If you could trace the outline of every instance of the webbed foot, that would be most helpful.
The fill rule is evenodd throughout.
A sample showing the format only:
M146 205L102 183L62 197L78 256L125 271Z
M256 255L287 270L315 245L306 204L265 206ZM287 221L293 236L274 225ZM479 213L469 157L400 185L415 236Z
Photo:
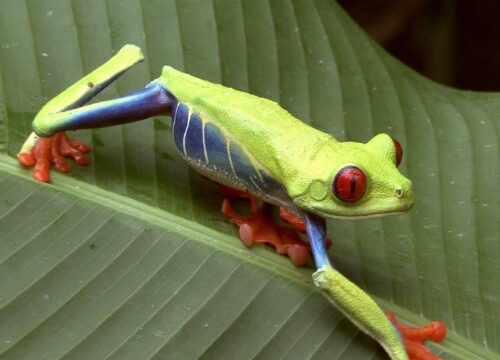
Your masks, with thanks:
M24 166L29 167L34 167L33 175L38 181L47 182L50 180L50 168L52 164L58 170L64 172L69 172L69 167L64 158L73 158L76 163L83 166L87 166L90 162L85 155L91 151L91 148L78 140L71 140L64 132L60 132L48 138L37 138L32 147L23 147L23 150L17 154L18 161Z
M288 256L295 265L300 266L306 265L309 261L311 257L311 250L309 244L301 239L301 237L293 230L283 225L277 224L272 218L268 204L263 204L258 210L257 199L251 195L242 191L232 189L225 187L220 187L220 193L225 197L223 202L222 209L223 214L230 218L231 222L238 226L241 239L245 245L251 246L255 243L262 243L274 247L279 254ZM249 199L250 203L250 215L240 215L234 211L227 197L235 197Z
M304 233L306 232L306 226L303 220L292 212L286 208L282 207L280 207L279 212L280 218L284 221L288 222L295 230L299 232Z
M393 314L387 312L387 316L392 323L396 326L400 333L410 360L440 360L441 358L431 352L423 343L428 340L439 343L439 342L443 341L447 333L446 327L440 322L434 321L425 326L417 328L402 324L398 322Z

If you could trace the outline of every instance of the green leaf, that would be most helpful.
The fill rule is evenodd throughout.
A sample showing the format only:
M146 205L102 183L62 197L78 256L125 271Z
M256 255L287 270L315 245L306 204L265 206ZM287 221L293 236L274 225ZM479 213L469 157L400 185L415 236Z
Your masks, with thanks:
M30 171L19 167L13 158L29 132L32 118L46 101L110 57L122 44L133 43L143 48L148 62L134 68L98 99L112 98L143 86L159 75L164 63L204 78L275 100L298 117L340 139L366 141L378 132L387 132L400 141L406 153L401 170L413 180L417 197L414 209L407 216L355 222L329 221L329 233L334 242L332 256L339 269L402 319L419 325L432 318L445 322L451 334L442 345L431 347L445 359L497 359L500 355L500 250L499 228L500 148L500 95L459 91L427 81L389 56L362 33L334 1L126 0L25 1L3 0L0 9L0 315L0 353L4 359L198 358L385 359L383 351L332 308L310 283L311 269L295 269L287 260L263 248L246 249L237 239L235 229L219 214L220 200L215 186L189 169L176 153L171 139L170 118L161 118L125 126L76 133L94 148L89 169L73 166L70 175L54 175L52 185L39 184L30 179Z

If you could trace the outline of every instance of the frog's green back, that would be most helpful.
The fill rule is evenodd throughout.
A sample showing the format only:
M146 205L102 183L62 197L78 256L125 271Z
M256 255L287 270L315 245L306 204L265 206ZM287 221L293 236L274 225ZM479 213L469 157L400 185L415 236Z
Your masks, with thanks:
M230 141L240 145L277 180L283 182L290 171L296 171L288 168L308 160L310 150L331 137L305 124L294 117L275 102L203 80L197 78L169 67L165 66L159 80L166 89L182 103L190 106L200 117L205 122L212 123L218 127Z

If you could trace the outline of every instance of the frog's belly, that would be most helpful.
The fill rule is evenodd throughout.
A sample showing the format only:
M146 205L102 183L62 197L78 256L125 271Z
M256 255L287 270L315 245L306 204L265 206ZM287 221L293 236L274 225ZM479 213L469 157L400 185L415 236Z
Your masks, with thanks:
M213 180L228 186L249 192L264 200L278 205L290 207L293 203L288 196L284 187L269 174L263 167L251 160L240 145L230 141L218 127L215 123L201 119L189 106L181 103L176 103L172 115L172 131L175 144L180 153L194 169Z

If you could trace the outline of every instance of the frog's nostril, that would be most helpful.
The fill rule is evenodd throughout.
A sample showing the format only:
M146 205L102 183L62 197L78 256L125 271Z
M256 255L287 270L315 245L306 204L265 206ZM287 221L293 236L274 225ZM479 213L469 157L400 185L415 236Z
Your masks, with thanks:
M403 189L399 188L398 187L395 191L396 196L399 198L401 198L403 195Z

